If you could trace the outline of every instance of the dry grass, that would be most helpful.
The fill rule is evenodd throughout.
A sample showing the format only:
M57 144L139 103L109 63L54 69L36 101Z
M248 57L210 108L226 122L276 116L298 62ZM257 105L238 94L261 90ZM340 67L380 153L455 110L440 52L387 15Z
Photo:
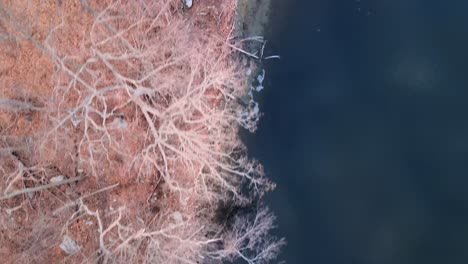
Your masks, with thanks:
M46 57L54 70L46 74L42 93L30 88L19 97L12 86L4 85L0 102L1 120L0 192L8 198L0 204L2 211L0 222L2 245L0 251L10 262L26 263L39 261L97 263L218 263L239 258L249 263L265 263L274 258L283 242L271 238L267 233L273 226L273 216L265 209L255 205L274 185L265 178L261 165L247 157L247 152L237 134L241 125L254 131L258 113L238 102L248 93L244 66L234 57L232 27L235 2L230 0L212 7L217 11L209 14L196 9L187 12L180 9L180 2L175 0L154 1L111 1L92 6L85 1L60 9L60 0L55 5L59 11L56 21L50 21L43 31L34 28L32 21L25 20L15 9L19 4L0 4L0 23L4 29L2 33L16 45L27 46ZM79 246L75 254L67 255L59 247L65 234ZM249 209L247 213L232 213L219 217L219 205ZM73 17L73 11L87 13L80 19ZM66 178L59 184L50 183L59 177ZM40 7L27 5L28 10Z

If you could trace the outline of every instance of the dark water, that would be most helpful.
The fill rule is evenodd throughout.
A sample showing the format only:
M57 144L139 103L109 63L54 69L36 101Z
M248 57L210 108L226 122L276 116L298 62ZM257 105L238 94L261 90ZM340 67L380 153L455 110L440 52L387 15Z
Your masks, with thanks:
M268 84L261 99L264 116L256 134L246 139L252 154L263 162L269 175L279 184L277 190L269 196L269 205L278 214L279 235L287 237L288 245L280 258L290 263L354 263L358 264L468 263L468 0L439 1L425 0L275 0L269 36L269 52L279 53L283 59L267 64Z

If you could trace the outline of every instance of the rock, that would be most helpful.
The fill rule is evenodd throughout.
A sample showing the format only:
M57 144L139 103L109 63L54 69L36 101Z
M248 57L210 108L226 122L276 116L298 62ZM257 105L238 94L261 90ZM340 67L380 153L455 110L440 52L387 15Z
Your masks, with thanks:
M72 255L76 253L80 250L80 246L71 238L68 235L64 235L63 240L59 247L67 254L70 255Z
M58 175L60 176L56 176L50 179L50 182L53 183L59 182L64 180L65 179L63 175Z
M191 0L182 0L184 4L187 8L191 8L193 4L193 1Z
M257 76L257 80L260 85L262 85L263 82L265 78L265 70L262 70L262 74L260 74Z
M177 211L173 213L172 216L173 220L178 224L183 222L183 217L181 213Z

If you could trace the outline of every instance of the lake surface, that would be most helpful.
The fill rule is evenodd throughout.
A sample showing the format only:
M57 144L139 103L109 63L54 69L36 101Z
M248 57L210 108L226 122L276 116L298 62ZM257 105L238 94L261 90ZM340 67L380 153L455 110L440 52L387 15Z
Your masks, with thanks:
M257 133L246 137L250 153L264 164L267 172L279 186L268 198L268 203L278 216L278 235L287 237L288 243L280 259L292 264L301 263L321 264L348 263L365 264L468 263L468 1L396 0L311 0L274 0L268 34L268 54L281 54L281 60L267 62L267 83L260 100L264 114Z

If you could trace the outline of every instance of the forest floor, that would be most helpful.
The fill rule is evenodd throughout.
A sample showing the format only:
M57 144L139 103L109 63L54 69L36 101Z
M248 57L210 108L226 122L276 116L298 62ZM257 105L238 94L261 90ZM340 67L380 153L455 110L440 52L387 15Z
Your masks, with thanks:
M122 24L130 28L133 20L120 22L119 12L123 10L109 8L115 1L79 1L49 0L45 1L1 0L0 5L0 104L0 257L3 263L104 263L131 262L197 263L202 247L212 251L211 259L220 260L234 253L225 248L207 246L211 241L199 242L215 231L214 227L198 236L198 232L191 229L206 226L197 219L210 213L200 213L206 204L216 204L225 198L210 200L214 192L205 186L198 189L200 178L223 165L210 166L210 161L205 164L191 157L183 160L173 152L202 148L207 139L187 143L187 148L181 142L194 133L201 136L211 135L211 123L194 128L189 121L194 122L204 113L194 110L186 117L184 113L168 126L188 134L168 134L164 151L149 147L152 127L164 132L164 117L156 118L160 110L158 104L170 108L174 98L187 98L171 90L166 94L160 92L161 99L151 99L148 94L140 97L128 95L128 90L155 85L174 87L172 83L160 83L158 79L132 83L149 62L137 56L130 63L109 65L116 59L111 46L103 46L102 50L97 50L93 43L107 43L110 38L94 39L96 34L109 28L108 23L117 28ZM197 44L199 36L220 39L221 43L237 37L234 30L236 1L198 0L191 9L185 9L179 1L164 1L168 6L150 5L148 0L136 1L144 7L135 11L153 8L163 16L161 26L155 26L154 39L162 39L161 45L175 45L153 60L166 60L172 63L171 56L177 52L178 41ZM193 68L200 69L237 64L232 71L245 72L245 68L250 67L249 60L233 61L230 55L223 55L216 60L190 65L192 71L175 76L174 80L190 86L210 84L203 88L203 97L213 99L200 103L189 101L200 108L220 109L230 95L220 87L230 82L223 79L207 78L208 74L193 73ZM138 34L128 36L124 32L109 42L131 42L130 55L133 47L151 46L137 41ZM169 76L195 59L183 53L173 61L182 60L182 64L160 71ZM165 37L179 32L169 30L160 34L169 25L177 25L185 36L171 38L165 43ZM174 225L166 224L173 220L177 225L182 219L191 224L177 233L171 233ZM178 245L168 250L157 243L164 240L167 246L179 244L197 236L186 248ZM128 87L103 96L105 88L123 84ZM233 94L246 94L247 80L236 80L242 88ZM81 110L73 112L46 111L52 107ZM239 173L247 177L250 172L243 174L245 167L255 168L244 163L226 169L243 167ZM205 48L229 54L218 44ZM163 253L152 257L148 252L153 246ZM101 15L116 19L100 23ZM151 117L145 110L148 105L154 106ZM164 238L152 238L161 234L150 230L172 230L161 232ZM254 180L255 187L271 183ZM210 145L210 151L217 151L222 147ZM220 230L211 240L221 240ZM122 78L115 82L109 80L111 75ZM89 89L93 98L82 108L89 97ZM101 59L105 51L111 59ZM184 191L173 191L174 185ZM107 71L98 72L105 64ZM237 134L237 128L232 128L232 135ZM93 56L102 60L98 65ZM210 52L197 57L209 57ZM190 96L197 98L194 89ZM125 56L126 52L122 52L117 56ZM118 75L116 71L129 73ZM186 80L184 74L192 78Z

